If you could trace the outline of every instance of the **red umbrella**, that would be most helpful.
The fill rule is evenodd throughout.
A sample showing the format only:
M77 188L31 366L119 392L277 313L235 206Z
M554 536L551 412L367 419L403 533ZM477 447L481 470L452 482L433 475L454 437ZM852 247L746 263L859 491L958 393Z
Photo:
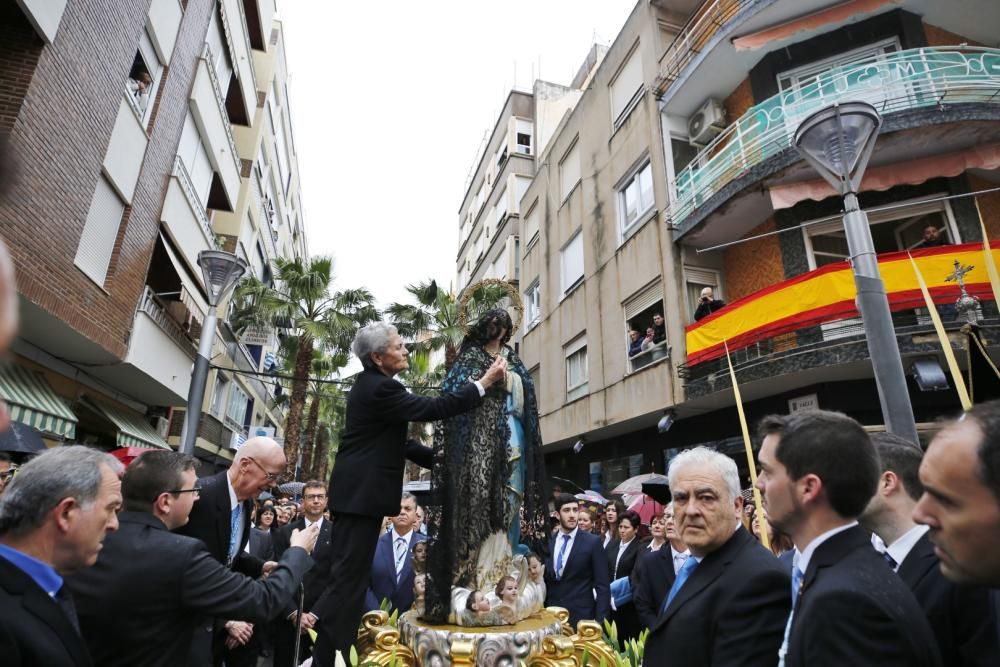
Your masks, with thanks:
M659 503L646 494L640 494L628 507L629 510L637 512L639 514L642 524L649 525L653 516L664 513L665 506Z
M123 447L111 451L110 453L121 461L126 467L137 457L145 453L153 450L149 448L135 447Z

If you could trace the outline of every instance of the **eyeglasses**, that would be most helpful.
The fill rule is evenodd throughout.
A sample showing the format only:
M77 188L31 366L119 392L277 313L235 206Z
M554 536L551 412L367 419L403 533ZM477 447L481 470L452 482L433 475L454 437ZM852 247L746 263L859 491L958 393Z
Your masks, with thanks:
M180 489L170 490L168 493L176 495L186 493L192 493L197 496L200 495L201 489L200 485L196 485L196 486L190 489Z
M253 457L247 456L246 459L254 463L261 471L265 473L265 480L272 482L277 481L279 473L275 473L267 471L260 463L256 461Z
M304 498L306 501L315 500L320 500L325 499L326 495L324 492L320 494L313 494L305 495Z
M15 468L7 471L0 472L0 481L6 482L13 478L18 469Z

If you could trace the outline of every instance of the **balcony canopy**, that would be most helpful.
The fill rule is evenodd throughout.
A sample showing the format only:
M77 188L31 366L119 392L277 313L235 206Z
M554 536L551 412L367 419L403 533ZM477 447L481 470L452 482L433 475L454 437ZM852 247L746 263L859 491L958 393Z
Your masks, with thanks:
M116 443L119 447L133 447L171 449L169 445L142 416L130 413L109 404L85 397L84 402L87 407L103 416L118 428Z
M0 397L7 401L12 420L30 426L39 431L64 439L74 439L77 419L64 400L55 394L43 377L39 374L19 366L9 366L0 370Z

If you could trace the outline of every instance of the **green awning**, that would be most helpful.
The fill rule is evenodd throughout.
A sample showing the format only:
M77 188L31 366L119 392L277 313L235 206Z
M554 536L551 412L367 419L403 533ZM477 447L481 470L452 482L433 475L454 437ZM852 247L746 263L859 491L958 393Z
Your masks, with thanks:
M73 439L75 435L75 427L78 420L63 399L54 393L42 375L14 364L0 368L0 395L8 404L12 420L28 425L42 432L66 439Z
M169 445L156 431L152 426L146 422L144 417L136 413L129 413L124 410L96 400L86 396L86 402L110 421L118 428L117 443L118 447L136 447L172 449Z

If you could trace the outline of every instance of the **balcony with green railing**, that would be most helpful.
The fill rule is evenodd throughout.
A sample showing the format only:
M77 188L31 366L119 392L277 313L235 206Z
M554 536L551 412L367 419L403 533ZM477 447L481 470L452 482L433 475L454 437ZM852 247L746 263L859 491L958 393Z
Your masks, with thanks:
M669 219L684 233L694 225L692 214L727 186L769 160L794 149L792 145L795 132L801 122L813 112L835 103L859 100L870 103L885 117L906 112L944 110L961 105L994 105L1000 114L1000 49L957 46L913 49L884 54L833 68L805 84L790 88L754 106L700 151L687 167L677 173L674 183L675 196L669 210Z

